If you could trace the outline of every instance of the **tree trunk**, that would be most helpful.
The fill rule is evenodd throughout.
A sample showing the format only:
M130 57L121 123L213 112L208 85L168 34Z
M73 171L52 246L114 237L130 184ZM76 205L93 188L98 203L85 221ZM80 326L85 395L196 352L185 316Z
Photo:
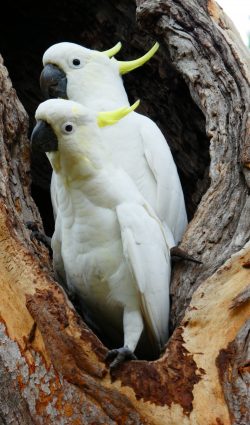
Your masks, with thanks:
M93 47L106 49L114 34L130 41L130 50L145 51L145 43L157 39L161 46L159 53L146 67L124 80L131 98L142 98L141 111L155 120L165 133L178 167L184 190L190 221L181 245L203 261L202 265L178 263L173 267L171 290L172 301L171 320L173 332L160 359L154 362L136 361L123 364L111 377L104 359L107 349L85 324L60 286L55 282L49 254L45 247L32 238L26 222L35 222L43 232L43 225L37 208L31 196L30 148L28 138L28 117L12 86L5 67L0 63L1 106L0 113L0 321L0 424L70 424L229 425L246 425L250 424L249 375L250 296L249 189L250 184L249 93L249 53L242 43L233 25L214 1L196 0L138 0L136 12L134 1L111 2L106 7L113 18L112 25L108 23L103 2L91 1L86 17L85 38ZM33 158L32 167L33 185L47 188L48 176L40 183L39 173L42 167ZM40 100L37 88L36 97L25 108L30 113L32 126L35 106ZM103 32L107 45L97 46L97 39ZM20 82L20 97L27 100L25 85ZM60 23L64 21L63 12L58 9ZM80 0L73 5L78 11Z

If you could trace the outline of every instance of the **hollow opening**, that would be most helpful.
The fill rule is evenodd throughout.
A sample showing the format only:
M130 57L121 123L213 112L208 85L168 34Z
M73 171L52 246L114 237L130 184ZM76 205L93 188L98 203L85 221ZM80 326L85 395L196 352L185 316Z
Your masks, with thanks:
M42 67L42 55L49 46L60 41L72 41L90 48L100 50L108 49L119 41L123 42L123 47L117 58L122 59L132 59L145 53L155 41L137 27L135 17L135 5L133 0L126 0L122 2L99 0L90 0L87 4L83 0L63 1L54 0L44 1L38 9L36 3L28 0L16 2L7 2L5 14L1 16L0 35L0 50L14 86L20 99L30 118L30 133L34 126L34 116L36 108L43 99L39 87L39 78ZM209 187L209 142L205 130L205 118L191 97L187 85L172 66L168 53L163 46L148 64L124 77L124 83L131 102L141 98L141 105L138 111L148 116L156 122L166 137L178 169L184 193L189 220L191 220L203 195ZM32 154L32 195L40 211L46 233L52 236L54 225L49 189L51 168L46 156Z

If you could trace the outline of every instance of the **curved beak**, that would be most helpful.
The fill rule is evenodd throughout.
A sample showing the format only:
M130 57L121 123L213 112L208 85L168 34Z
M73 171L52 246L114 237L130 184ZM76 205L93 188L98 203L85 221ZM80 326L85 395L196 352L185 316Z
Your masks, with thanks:
M46 122L41 120L39 121L38 121L32 132L31 137L32 149L37 151L40 152L46 152L57 151L58 149L58 141L56 136L53 130L49 124Z
M67 78L65 73L55 65L51 64L47 64L41 73L40 78L40 87L42 92L46 99L53 98L62 98L67 99Z

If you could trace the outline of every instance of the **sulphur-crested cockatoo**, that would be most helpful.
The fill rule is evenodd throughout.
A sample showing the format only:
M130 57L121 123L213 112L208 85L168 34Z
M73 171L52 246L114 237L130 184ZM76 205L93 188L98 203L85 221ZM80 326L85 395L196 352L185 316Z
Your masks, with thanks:
M159 350L166 341L168 334L169 302L170 260L169 243L161 222L150 205L144 198L132 180L124 170L113 163L102 139L103 134L99 128L117 122L137 106L121 108L113 112L94 113L76 102L60 99L51 99L40 104L36 112L37 123L32 133L32 148L46 152L56 176L56 191L58 212L52 242L55 269L65 278L76 294L91 310L95 320L106 334L119 333L124 337L124 345L120 349L110 351L115 358L110 366L115 366L126 358L132 358L142 333L147 346Z
M141 194L147 200L169 232L169 241L172 236L171 247L177 245L184 233L187 223L187 219L183 193L175 163L168 145L163 135L155 123L150 119L140 114L133 112L114 126L102 128L102 139L107 148L112 161L123 168L133 180ZM101 110L107 111L124 106L129 106L128 98L122 80L122 75L140 66L151 58L158 48L158 43L145 55L139 59L127 62L118 61L112 56L118 52L121 46L120 42L110 51L103 52L93 51L76 44L64 42L53 45L44 53L43 60L44 67L40 80L41 88L46 97L59 97L76 101L96 112ZM56 215L56 203L54 185L54 174L51 185L53 207Z

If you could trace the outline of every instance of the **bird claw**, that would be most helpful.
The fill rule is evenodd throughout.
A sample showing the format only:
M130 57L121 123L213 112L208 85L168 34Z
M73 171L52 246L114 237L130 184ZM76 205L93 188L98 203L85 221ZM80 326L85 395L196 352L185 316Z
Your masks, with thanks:
M107 356L106 354L105 360L110 360L115 359L111 362L110 366L111 371L112 370L118 366L120 364L127 360L137 360L137 358L133 352L126 346L116 349L115 349L108 351Z
M32 241L35 240L37 240L43 243L47 248L51 249L51 238L47 236L38 229L38 225L34 222L32 222L28 221L27 223L26 221L26 225L29 230L31 230L31 234L30 237Z
M178 257L178 260L184 260L196 263L197 264L203 264L203 262L195 258L182 249L176 246L175 246L170 249L170 253L172 261L176 261Z

